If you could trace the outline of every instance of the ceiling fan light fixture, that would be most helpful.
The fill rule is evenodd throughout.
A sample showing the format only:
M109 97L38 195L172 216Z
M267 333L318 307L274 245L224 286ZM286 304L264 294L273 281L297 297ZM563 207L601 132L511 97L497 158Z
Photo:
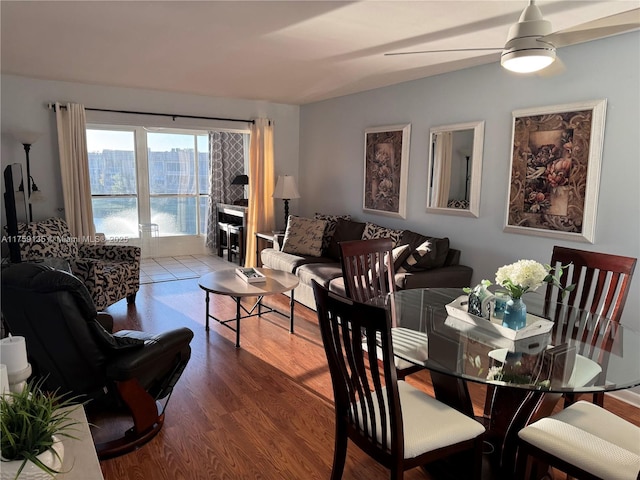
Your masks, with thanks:
M554 45L543 40L543 37L552 33L552 24L543 18L540 9L531 1L521 14L518 23L511 26L501 58L501 65L508 70L519 73L531 73L542 69L550 65L556 59L556 49Z
M512 50L503 52L501 59L501 65L506 69L518 73L532 73L544 69L556 60L556 54L555 49L536 48L538 49Z

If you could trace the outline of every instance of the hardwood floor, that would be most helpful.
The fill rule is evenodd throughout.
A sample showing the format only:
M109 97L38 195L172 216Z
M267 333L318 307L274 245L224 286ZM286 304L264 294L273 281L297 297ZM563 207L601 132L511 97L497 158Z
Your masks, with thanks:
M234 348L235 333L213 321L209 333L204 330L205 298L197 279L142 285L135 304L128 306L124 300L105 310L114 317L116 330L131 329L158 332L181 326L191 327L195 335L191 343L192 357L176 387L167 408L165 425L159 435L136 451L123 456L100 462L106 480L158 480L235 479L293 480L329 479L333 456L334 418L331 383L314 312L298 304L295 308L295 335L288 334L288 320L275 314L244 320L241 326L241 349ZM388 479L388 472L350 443L343 479ZM608 397L604 406L640 426L640 410ZM230 298L211 295L211 310L217 317L232 318L236 306ZM408 377L408 381L432 394L427 373L422 372ZM482 411L484 393L481 387L472 386L474 405L479 415ZM266 303L286 311L289 298L280 295L266 298ZM405 473L406 480L429 479L429 475L419 468Z

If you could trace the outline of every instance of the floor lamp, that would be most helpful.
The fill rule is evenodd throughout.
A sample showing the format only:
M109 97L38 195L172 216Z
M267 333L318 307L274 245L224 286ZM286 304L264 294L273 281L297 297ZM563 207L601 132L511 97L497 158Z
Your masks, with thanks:
M29 155L32 144L33 144L41 134L32 132L24 132L16 134L16 138L22 143L25 152L26 160L26 165L27 193L26 197L28 205L28 221L33 222L32 206L32 202L35 198L32 199L32 195L39 191L38 196L41 194L31 175L30 164L30 159ZM24 179L23 179L18 190L24 192Z
M287 225L289 213L289 200L300 198L294 177L287 175L283 176L278 176L278 178L273 195L273 198L284 200L285 226Z

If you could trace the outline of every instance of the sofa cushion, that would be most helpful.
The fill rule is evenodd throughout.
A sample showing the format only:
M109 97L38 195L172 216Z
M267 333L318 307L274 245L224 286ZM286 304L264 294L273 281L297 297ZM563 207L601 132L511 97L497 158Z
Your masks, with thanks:
M341 256L341 252L338 243L344 241L357 240L361 239L366 224L349 220L342 219L338 219L335 231L330 243L330 245L325 254L325 256L339 260Z
M324 257L304 256L285 253L273 248L268 248L261 251L261 258L263 265L269 268L294 273L299 266L310 263L332 263L336 260Z
M343 276L332 279L329 283L329 287L328 287L330 291L335 293L344 297L346 297L346 290Z
M368 239L387 238L391 238L394 247L399 243L402 236L403 232L402 230L397 230L380 226L369 222L366 223L361 239L365 240Z
M337 226L338 219L351 220L351 215L328 215L319 213L315 213L314 218L327 221L327 225L325 229L323 237L322 248L323 252L326 252L330 244L335 231Z
M314 280L325 288L328 287L330 281L335 278L342 276L342 270L340 264L333 262L331 263L313 263L300 266L296 272L296 274L299 278L301 283L312 285L312 280Z
M427 241L429 242L428 252L423 252L414 258L415 262L409 271L415 271L443 267L446 261L449 249L449 238L444 238L430 237L413 232L405 229L400 240L400 244L409 244L413 254L416 249Z
M285 253L303 255L318 256L322 256L322 245L323 237L327 224L326 220L304 218L302 217L290 216L286 228L282 251Z

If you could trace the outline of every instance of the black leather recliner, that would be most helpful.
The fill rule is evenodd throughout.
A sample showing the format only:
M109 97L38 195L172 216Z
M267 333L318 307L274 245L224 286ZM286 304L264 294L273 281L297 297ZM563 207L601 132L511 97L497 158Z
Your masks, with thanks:
M109 315L97 312L88 290L80 280L71 274L41 264L21 263L2 270L2 314L9 334L25 336L29 360L34 372L32 377L44 378L44 389L80 396L80 401L87 401L85 408L91 424L93 416L102 420L111 412L121 417L123 412L130 414L134 426L123 433L118 431L114 438L96 444L97 455L102 459L126 453L153 438L160 430L164 421L164 411L172 390L187 364L191 353L189 344L194 334L189 328L180 328L158 334L127 330L111 333L113 320Z

